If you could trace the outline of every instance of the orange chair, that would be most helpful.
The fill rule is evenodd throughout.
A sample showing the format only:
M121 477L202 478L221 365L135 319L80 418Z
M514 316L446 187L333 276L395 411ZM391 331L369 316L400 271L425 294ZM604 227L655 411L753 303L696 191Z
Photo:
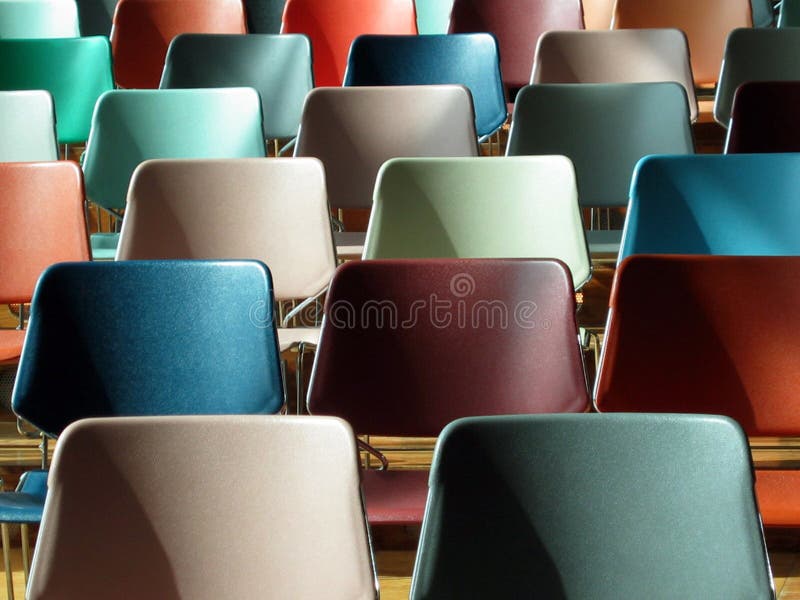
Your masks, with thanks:
M611 25L611 29L648 28L678 28L686 33L689 43L694 80L698 87L712 87L716 84L719 74L727 37L731 30L742 27L752 27L751 0L616 0Z
M309 36L312 45L315 86L342 86L350 46L354 38L362 34L417 34L416 15L413 0L287 0L283 15L281 33L301 33Z
M674 256L633 255L620 265L611 300L611 311L595 393L595 405L601 412L653 412L722 414L737 420L749 437L800 437L800 364L797 359L797 330L800 325L800 288L794 275L800 268L800 257L750 256ZM800 470L766 469L756 467L756 493L765 526L800 527Z
M0 304L20 304L30 302L39 275L49 265L57 262L89 260L89 244L84 212L84 193L82 172L76 163L67 161L34 163L0 163L0 274ZM13 365L19 360L25 332L20 329L0 329L0 365ZM24 311L20 307L20 324L24 324Z
M247 33L244 8L241 0L120 0L114 14L111 40L115 81L120 88L158 88L169 44L174 37L182 33L223 33L242 34Z

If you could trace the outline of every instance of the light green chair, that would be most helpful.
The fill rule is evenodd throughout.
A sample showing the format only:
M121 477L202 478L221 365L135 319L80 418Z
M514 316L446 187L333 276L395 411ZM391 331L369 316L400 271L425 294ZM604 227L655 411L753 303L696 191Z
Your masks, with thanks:
M450 19L450 15L452 8L453 0L415 0L415 6L417 18L417 25L419 34L444 34L448 33Z
M574 168L569 159L562 156L524 157L418 158L398 158L386 162L380 170L375 187L374 201L362 258L558 258L570 268L575 288L580 288L591 277L591 266L579 207Z
M110 45L107 37L100 36L82 38L28 39L0 40L0 86L1 90L21 90L44 89L52 94L55 104L58 141L63 144L82 143L88 138L92 115L98 97L106 91L113 89Z
M51 94L44 90L27 90L23 91L0 91L0 162L36 162L58 160L58 149L56 139L54 106Z
M80 36L77 6L74 0L0 0L0 39L23 38L47 38L76 37Z

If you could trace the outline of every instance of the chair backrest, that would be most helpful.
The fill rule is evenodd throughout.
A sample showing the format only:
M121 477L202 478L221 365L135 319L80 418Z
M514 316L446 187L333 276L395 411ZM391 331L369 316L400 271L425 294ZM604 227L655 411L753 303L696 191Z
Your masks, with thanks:
M796 111L800 103L800 81L753 81L744 83L738 87L735 93L725 148L725 153L800 152L800 114Z
M437 260L353 261L339 267L328 292L321 336L308 393L309 412L339 416L348 421L357 433L408 436L437 436L445 425L456 418L469 415L585 411L587 395L575 321L575 302L571 278L565 264L552 260Z
M276 158L271 160L257 159L210 160L153 160L142 163L132 176L117 254L117 260L144 259L258 259L270 266L277 300L311 297L326 288L336 267L323 167L319 160L308 158Z
M83 177L77 163L66 161L42 163L0 163L0 265L0 304L29 302L40 274L48 266L56 262L89 260L89 244L84 211Z
M734 95L737 88L742 84L749 81L773 81L800 80L800 66L792 59L800 50L800 28L781 28L777 29L738 29L730 33L725 50L725 59L722 67L714 105L714 118L726 128L729 124Z
M453 0L415 0L415 6L417 17L417 26L420 35L427 34L446 34L448 31Z
M735 422L718 416L671 415L585 415L523 415L461 419L447 427L439 440L430 474L429 493L410 596L411 600L476 597L524 597L617 599L641 597L643 585L649 598L774 598L769 563L753 491L754 482L747 440ZM709 547L727 549L709 554Z
M627 204L631 178L636 163L644 156L651 154L685 154L694 152L688 105L684 88L675 82L652 83L578 84L537 84L524 87L518 97L507 147L507 155L562 154L572 159L577 176L580 203L584 206L623 206Z
M305 103L294 155L318 157L325 166L330 206L334 208L371 208L375 179L381 165L390 158L421 156L478 156L478 148L473 107L469 91L463 86L444 85L440 86L412 86L317 88L310 92Z
M585 27L588 30L608 30L611 22L615 0L582 0L583 11L584 15Z
M540 38L536 51L531 79L531 83L621 83L675 81L683 86L689 102L690 118L694 122L699 114L686 37L681 31L674 29L632 29L628 30L585 31L553 31L544 33Z
M124 88L157 88L162 74L166 54L170 41L179 33L224 33L243 34L247 32L242 0L119 0L114 14L111 40L114 62L114 73L117 84Z
M285 5L285 0L244 0L244 4L247 17L247 28L249 33L258 34L276 34L280 33L282 16Z
M450 24L450 33L487 32L494 34L499 43L503 81L509 89L515 90L527 84L530 79L535 49L539 36L547 30L584 29L581 0L511 0L504 2L493 0L454 0Z
M160 84L161 88L249 87L257 90L261 96L265 135L268 139L296 137L305 97L313 86L310 42L304 35L239 34L180 34L170 44Z
M52 95L44 90L30 90L28 91L0 91L0 162L23 161L41 161L58 160L59 156L56 132L55 111Z
M52 94L55 105L57 134L59 143L74 143L85 142L88 137L93 110L99 95L114 88L109 41L105 36L50 39L0 40L0 62L4 67L0 72L0 90L21 90L44 89Z
M500 72L497 42L492 35L484 33L468 34L395 36L381 35L364 35L355 39L351 48L344 80L344 86L428 85L433 84L462 84L471 91L474 105L477 135L486 137L503 125L508 118L503 85Z
M283 392L274 318L271 276L264 264L254 261L108 261L89 263L62 263L46 269L34 293L28 330L11 403L15 413L53 437L75 420L95 416L194 414L239 414L276 413L283 404Z
M315 86L341 86L346 67L348 55L352 41L361 34L417 34L416 15L413 0L339 0L335 3L328 0L286 0L283 16L281 33L304 33L311 39Z
M765 28L770 27L776 24L776 14L772 4L778 4L770 0L750 0L753 24L754 27ZM781 0L781 6L784 4Z
M48 38L77 37L81 35L79 27L77 6L74 0L1 0L0 5L0 39L23 38Z
M611 28L616 29L643 28L676 28L686 32L691 54L692 69L695 81L698 86L713 86L717 81L720 71L727 36L733 29L741 27L752 27L752 14L750 0L704 0L700 2L693 0L653 0L646 2L639 0L616 0Z
M779 28L792 27L800 27L800 2L797 0L782 0L781 2L779 15L777 25Z
M93 418L70 427L59 442L50 476L50 486L28 592L28 598L79 597L182 597L205 600L230 597L372 599L377 597L367 528L363 514L355 440L351 429L338 419L282 416ZM77 568L86 559L99 570Z
M794 224L800 217L800 204L796 178L800 163L800 154L758 154L754 155L700 155L689 157L648 157L639 164L634 175L630 203L619 256L619 261L632 254L717 254L740 255L800 255L800 241Z
M123 208L131 175L138 164L149 158L239 158L264 157L266 152L263 134L260 102L257 92L248 88L227 88L223 89L160 90L116 90L105 93L98 101L86 150L84 163L87 197L95 203L106 208Z
M81 35L86 36L96 36L100 35L109 36L112 28L112 24L113 16L118 0L76 0Z
M580 210L574 170L570 161L561 155L532 157L402 158L390 160L381 169L376 184L374 203L364 248L364 258L558 258L568 265L576 288L581 287L591 276L591 262L586 243Z

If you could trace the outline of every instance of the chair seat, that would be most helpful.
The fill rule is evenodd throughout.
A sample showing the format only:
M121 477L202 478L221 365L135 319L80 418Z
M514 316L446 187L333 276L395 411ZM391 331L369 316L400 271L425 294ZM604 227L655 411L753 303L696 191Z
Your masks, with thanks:
M320 328L301 328L277 328L280 351L282 352L302 342L308 344L318 345L320 336Z
M613 255L614 259L618 255L621 243L622 233L621 229L612 229L610 230L586 230L586 237L590 252L593 257L600 255L603 256Z
M334 241L336 248L338 257L361 257L363 253L363 249L367 232L353 232L343 231L341 232L334 232Z
M93 233L90 237L92 256L92 260L114 260L119 240L120 233Z
M800 470L756 470L756 495L764 527L800 527Z
M366 470L361 473L366 501L366 511L370 525L420 525L423 518L428 491L428 471L396 470L379 471L375 470Z
M2 329L0 332L0 362L18 359L21 353L25 335L25 330L7 329Z

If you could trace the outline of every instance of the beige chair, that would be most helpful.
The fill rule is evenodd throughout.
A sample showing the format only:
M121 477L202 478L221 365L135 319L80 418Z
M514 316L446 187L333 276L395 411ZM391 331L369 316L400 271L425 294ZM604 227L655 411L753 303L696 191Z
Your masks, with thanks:
M65 598L162 598L204 600L227 598L287 599L292 598L360 599L377 598L377 588L361 494L355 437L345 421L323 417L249 416L131 417L82 420L70 426L60 438L49 479L49 490L28 590L30 600Z
M585 26L586 30L605 30L609 29L613 12L614 0L582 0Z
M387 160L395 157L478 156L478 146L471 95L466 87L454 85L434 86L397 86L375 87L318 88L311 91L306 100L295 150L295 157L311 156L319 158L325 166L330 206L335 209L371 209L374 184L379 168ZM363 249L363 234L349 236L346 248L342 238L335 237L340 255L351 254L360 255Z
M530 83L625 83L674 81L681 84L686 91L692 123L697 120L698 108L691 68L688 44L684 33L676 29L629 29L624 30L590 31L553 31L543 34L538 43Z
M276 300L280 302L299 299L304 301L285 316L278 329L280 351L298 348L298 394L302 394L303 358L305 351L316 346L319 339L319 328L315 317L316 301L326 290L336 266L325 186L325 175L321 161L311 158L275 158L271 159L179 160L160 159L143 162L132 175L116 260L189 258L196 259L258 259L268 265L273 276ZM294 316L300 319L302 327L287 327Z
M50 93L43 90L29 90L27 91L0 91L0 162L54 161L59 159L56 133L54 103Z

